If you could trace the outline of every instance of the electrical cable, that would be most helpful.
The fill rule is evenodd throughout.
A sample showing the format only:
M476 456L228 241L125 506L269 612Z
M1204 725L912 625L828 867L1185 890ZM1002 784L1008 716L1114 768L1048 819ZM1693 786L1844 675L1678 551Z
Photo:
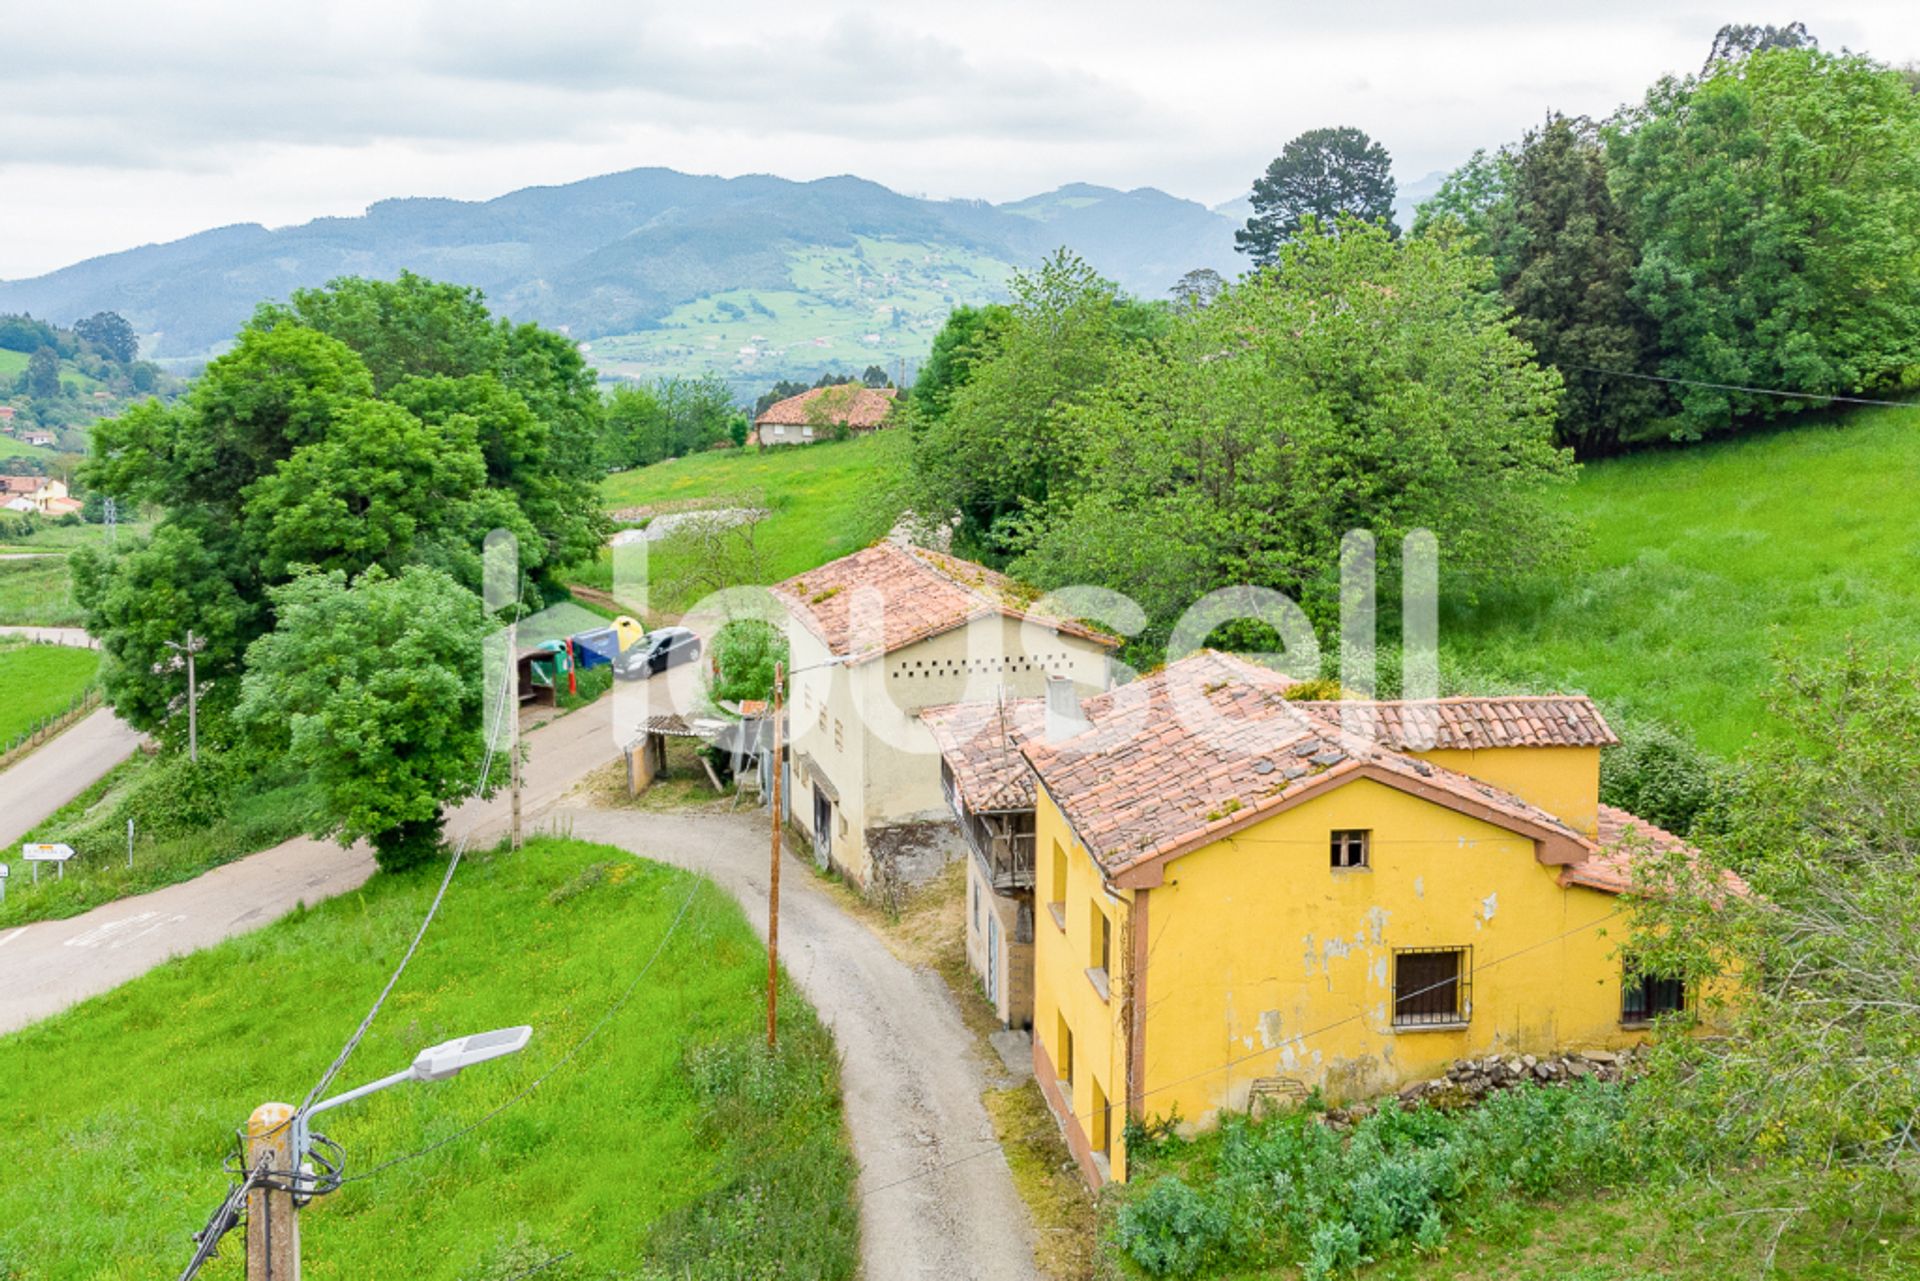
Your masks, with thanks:
M1850 396L1764 388L1658 375L1569 363L1560 367L1608 376L1628 378L1667 384L1785 398L1815 400L1824 402L1902 408L1920 408L1920 401L1898 401Z
M1006 1149L1006 1141L997 1140L974 1152L859 1193L861 1200ZM1621 907L1603 916L1475 967L1477 974L1600 925L1623 914L1628 909ZM1141 1092L1143 1098L1224 1071L1252 1059L1263 1058L1274 1053L1272 1049L1264 1048ZM1365 1010L1360 1010L1289 1039L1290 1043L1300 1044L1365 1017ZM1456 978L1434 983L1396 999L1409 999L1442 989L1458 982ZM1021 1142L1043 1135L1057 1127L1051 1123L1014 1137L1013 1142ZM1084 1122L1093 1120L1091 1111L1085 1117L1071 1113L1071 1119Z
M702 884L697 878L691 886L675 917L649 957L632 978L623 992L587 1033L581 1037L556 1061L524 1088L479 1118L448 1135L407 1154L387 1160L360 1173L344 1176L339 1180L343 1184L366 1180L394 1167L428 1155L472 1133L532 1094L598 1036L626 1005L664 951L685 918Z

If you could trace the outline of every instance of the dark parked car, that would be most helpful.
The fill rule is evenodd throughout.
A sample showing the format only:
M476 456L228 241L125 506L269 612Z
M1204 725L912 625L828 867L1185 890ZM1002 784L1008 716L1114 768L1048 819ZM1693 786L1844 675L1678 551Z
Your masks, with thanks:
M621 680L644 679L678 665L696 660L701 652L701 639L691 630L681 627L664 627L651 632L613 660L614 675Z

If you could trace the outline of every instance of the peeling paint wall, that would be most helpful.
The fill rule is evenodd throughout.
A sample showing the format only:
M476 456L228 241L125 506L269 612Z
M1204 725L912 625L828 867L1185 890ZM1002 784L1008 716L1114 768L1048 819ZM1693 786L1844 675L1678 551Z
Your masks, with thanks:
M1561 889L1555 869L1538 863L1532 841L1368 780L1352 783L1167 865L1164 884L1150 891L1143 1103L1148 1115L1179 1113L1190 1125L1211 1125L1223 1111L1245 1110L1257 1082L1286 1077L1338 1099L1375 1095L1434 1074L1464 1055L1624 1046L1640 1037L1620 1027L1621 971L1613 952L1627 929L1618 898L1582 888ZM1108 1081L1124 1078L1120 1035L1086 983L1082 917L1089 902L1108 900L1088 855L1072 849L1063 933L1043 910L1037 914L1036 1029L1053 1053L1062 1016L1073 1030L1077 1063L1091 1051ZM1393 1026L1395 952L1407 948L1471 948L1470 1008L1465 1027L1413 1031ZM1369 867L1335 870L1328 854L1332 830L1370 830ZM1049 898L1050 842L1072 837L1044 792L1037 817L1043 901ZM1076 1110L1087 1106L1076 1081Z

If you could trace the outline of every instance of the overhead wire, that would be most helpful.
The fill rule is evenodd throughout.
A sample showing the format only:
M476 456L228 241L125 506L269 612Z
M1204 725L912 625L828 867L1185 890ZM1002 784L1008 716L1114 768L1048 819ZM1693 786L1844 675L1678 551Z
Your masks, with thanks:
M1567 362L1559 367L1591 373L1675 385L1784 398L1815 400L1820 402L1903 408L1920 408L1920 402L1890 400L1739 385L1613 369Z
M862 1200L1004 1150L1008 1141L997 1139L978 1150L861 1192ZM1623 914L1627 909L1623 907L1546 939L1540 940L1474 968L1475 975L1598 926ZM1242 1063L1275 1054L1274 1048L1263 1048L1143 1091L1140 1097L1145 1098L1230 1069ZM1362 1009L1334 1021L1287 1039L1285 1044L1298 1045L1366 1017L1366 1011ZM1440 981L1406 994L1398 999L1410 999L1457 984L1456 978ZM1021 1142L1044 1135L1056 1127L1050 1123L1014 1137L1011 1141ZM1071 1112L1068 1119L1084 1122L1093 1120L1094 1112L1083 1115Z

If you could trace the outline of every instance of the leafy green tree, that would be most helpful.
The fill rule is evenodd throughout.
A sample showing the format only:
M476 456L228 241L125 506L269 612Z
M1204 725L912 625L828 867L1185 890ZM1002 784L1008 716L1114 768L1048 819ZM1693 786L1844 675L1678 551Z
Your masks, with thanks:
M294 290L288 304L263 306L255 324L287 318L342 341L358 353L381 392L408 376L462 376L496 369L503 355L504 336L476 288L433 281L404 270L393 282L353 276L336 279L323 288Z
M861 383L870 388L884 388L892 385L892 380L885 368L877 364L870 364L861 376Z
M1715 1037L1659 1037L1649 1076L1635 1089L1646 1132L1696 1160L1747 1165L1763 1158L1759 1173L1792 1191L1782 1205L1859 1207L1884 1191L1911 1190L1915 1117L1920 1111L1920 867L1920 672L1856 650L1836 659L1788 664L1775 691L1774 708L1790 732L1756 741L1721 812L1700 832L1701 860L1647 850L1640 860L1629 960L1643 973L1685 979ZM1748 892L1732 892L1722 879L1729 870L1744 878Z
M624 383L615 387L610 395L605 415L606 429L606 455L609 465L621 469L647 465L664 460L670 455L670 434L666 411L651 389L637 384Z
M1396 192L1388 151L1364 132L1351 126L1310 130L1291 140L1255 183L1252 192L1253 215L1236 235L1236 246L1262 268L1277 262L1282 245L1299 236L1310 218L1331 231L1343 216L1386 226L1391 234L1398 234L1392 222L1392 207Z
M1719 28L1702 71L1710 71L1718 63L1737 60L1750 54L1771 49L1818 49L1818 40L1810 34L1805 23L1796 21L1781 26L1754 24L1726 24Z
M1178 306L1205 306L1211 303L1226 286L1226 281L1218 272L1210 268L1199 268L1185 272L1169 291Z
M249 646L237 717L263 745L308 770L324 794L323 830L345 844L366 837L384 871L401 869L428 858L441 840L443 804L473 789L485 746L482 716L482 644L489 625L477 596L437 570L412 565L395 578L376 567L350 582L344 573L307 573L272 590L277 627Z
M1014 548L1015 527L1053 503L1070 498L1084 481L1087 445L1069 410L1105 385L1126 349L1149 338L1166 325L1166 311L1130 301L1078 257L1060 250L1035 271L1012 281L1013 304L993 329L991 357L974 365L967 380L953 392L945 416L924 427L915 441L915 511L928 520L958 517L960 544L977 555L1003 560Z
M1557 438L1583 458L1608 454L1641 436L1664 404L1658 384L1604 371L1638 374L1650 370L1652 322L1632 296L1638 256L1610 191L1604 147L1592 123L1554 115L1539 129L1530 131L1509 160L1508 198L1488 215L1502 295L1516 313L1515 333L1532 345L1540 361L1559 369L1566 389L1560 404Z
M116 312L103 311L76 322L72 328L76 336L107 358L121 365L131 365L138 357L138 337L130 323Z
M52 398L61 394L60 361L56 351L50 347L42 347L31 354L23 376L23 388L27 395L40 399Z
M1920 102L1900 74L1857 55L1777 48L1716 64L1704 77L1662 81L1609 131L1610 180L1640 252L1632 295L1654 320L1661 375L1703 383L1768 388L1821 395L1899 391L1920 383ZM1740 418L1790 412L1806 402L1695 385L1679 387L1668 433L1680 439L1726 429Z
M51 347L58 351L59 334L53 325L22 314L0 314L0 348L30 355L43 347Z
M783 632L767 622L757 619L737 619L722 626L715 635L713 646L714 673L710 682L709 697L716 702L738 702L742 700L767 700L771 695L775 663L788 663L788 649Z
M90 548L75 553L71 560L76 598L86 605L88 630L102 642L102 684L117 713L138 730L184 741L185 717L173 718L176 706L184 710L187 674L167 642L184 643L190 628L201 647L195 662L200 696L199 727L203 742L217 747L230 741L226 715L238 697L238 679L245 645L260 632L261 605L247 598L231 576L229 548L187 523L163 523L146 539L111 560Z
M920 423L935 421L944 416L955 392L968 381L976 364L990 354L995 329L1011 315L1005 304L988 304L980 307L964 305L954 308L933 340L929 354L914 380L911 393L912 403Z
M662 379L656 385L655 394L666 416L669 455L676 457L708 449L728 439L728 424L736 409L731 390L717 373L709 372L696 378L676 376Z
M1025 526L1015 572L1043 586L1085 583L1125 590L1148 612L1147 645L1164 639L1180 612L1213 587L1249 584L1281 590L1327 628L1338 615L1340 539L1354 527L1373 530L1387 567L1406 532L1425 527L1438 536L1445 570L1464 591L1554 556L1567 527L1550 499L1550 487L1572 475L1572 459L1551 440L1559 377L1536 366L1486 294L1487 262L1444 237L1396 241L1382 227L1349 221L1332 233L1311 229L1285 247L1274 270L1247 277L1204 308L1179 312L1161 343L1121 351L1105 376L1069 413L1077 492Z
M1508 147L1491 152L1478 148L1466 162L1445 177L1436 193L1417 207L1412 232L1416 235L1434 234L1440 227L1451 224L1466 234L1472 247L1479 252L1493 254L1491 218L1508 203L1513 176L1513 158Z

